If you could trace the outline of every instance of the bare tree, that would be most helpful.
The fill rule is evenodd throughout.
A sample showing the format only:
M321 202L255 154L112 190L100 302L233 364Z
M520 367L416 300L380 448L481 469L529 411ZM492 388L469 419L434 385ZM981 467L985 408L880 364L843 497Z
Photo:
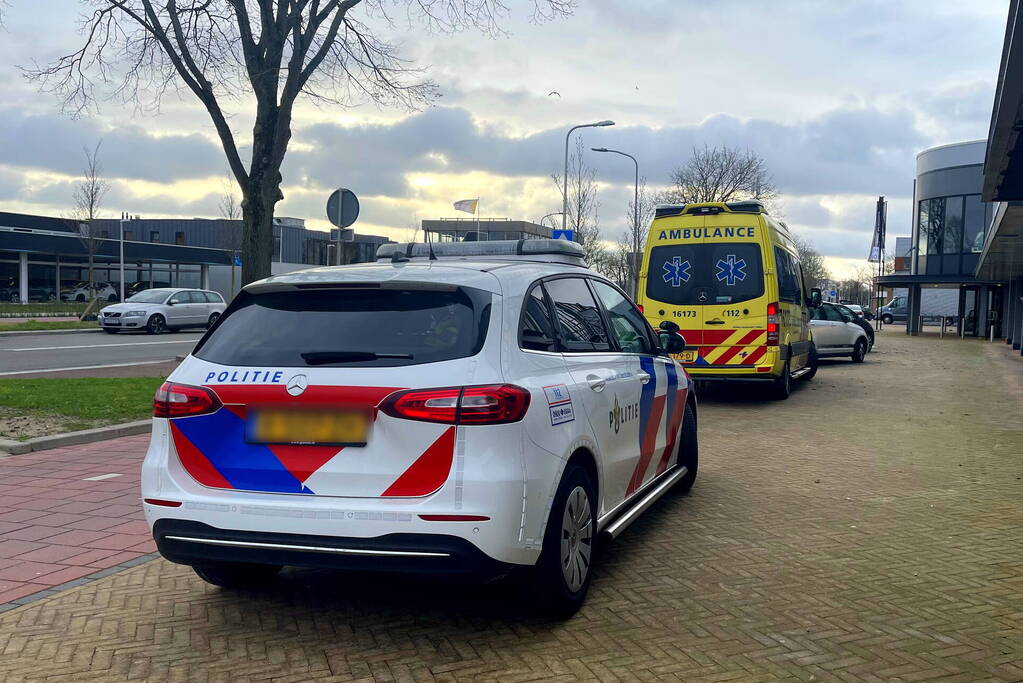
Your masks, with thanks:
M736 147L720 146L710 147L706 145L701 149L694 146L687 161L673 170L670 179L671 187L659 196L660 202L681 204L707 202L722 202L749 199L760 199L770 210L777 201L778 194L764 159L749 149L743 150Z
M231 270L230 293L232 298L236 293L237 269L236 263L242 247L243 228L233 223L242 217L241 202L237 193L237 187L229 170L222 182L222 192L218 200L218 209L221 217L230 222L225 227L225 234L223 242L231 252Z
M602 241L599 223L599 201L597 197L597 184L595 178L595 170L586 163L584 155L584 143L581 135L576 140L576 145L569 159L568 180L567 224L574 232L574 240L583 247L586 259L590 266L599 270L600 266L607 257L606 248ZM555 172L550 176L559 190L563 187L562 176Z
M230 172L222 183L222 192L218 200L218 209L221 217L228 220L237 220L242 217L241 200L237 192L237 186L231 177Z
M823 256L818 252L811 241L795 236L793 240L798 251L800 262L806 282L810 287L819 287L831 277L829 272L824 262Z
M96 107L98 87L141 109L156 108L168 91L190 93L206 110L219 137L231 171L241 191L244 231L242 280L246 283L270 275L274 207L283 198L281 168L290 142L294 106L300 95L325 105L348 106L363 101L414 108L432 100L436 87L399 54L398 48L375 33L366 20L393 26L388 12L394 9L420 30L451 33L472 29L493 35L502 34L501 24L508 11L504 0L162 0L82 0L89 10L82 20L83 45L48 65L26 69L26 75L62 97L65 108L76 114ZM228 105L254 100L250 159L243 161ZM531 0L534 19L539 21L571 13L575 0Z
M85 163L81 180L73 193L73 206L71 217L80 241L88 256L88 298L92 300L96 296L94 272L95 253L99 250L101 237L95 223L100 213L103 201L110 188L110 183L103 178L103 169L98 157L102 140L91 149L83 148Z

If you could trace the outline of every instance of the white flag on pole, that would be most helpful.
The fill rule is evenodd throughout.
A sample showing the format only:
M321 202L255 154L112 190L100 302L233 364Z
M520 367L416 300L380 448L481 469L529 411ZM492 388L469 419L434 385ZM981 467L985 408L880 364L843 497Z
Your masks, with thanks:
M454 202L453 207L456 210L472 214L476 213L478 203L478 199L465 199Z

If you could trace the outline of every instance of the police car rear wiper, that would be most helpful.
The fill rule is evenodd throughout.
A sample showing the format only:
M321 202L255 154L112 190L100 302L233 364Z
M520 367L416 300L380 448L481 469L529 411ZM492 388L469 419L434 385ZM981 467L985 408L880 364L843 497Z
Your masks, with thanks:
M322 352L312 352L302 353L301 356L308 365L318 365L339 362L355 362L382 359L413 359L413 355L406 353L379 353L367 351L326 351Z

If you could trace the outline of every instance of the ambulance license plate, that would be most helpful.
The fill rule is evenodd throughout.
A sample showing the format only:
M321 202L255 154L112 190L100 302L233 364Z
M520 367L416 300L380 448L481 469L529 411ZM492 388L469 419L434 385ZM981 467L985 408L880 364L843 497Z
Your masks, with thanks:
M305 410L264 408L255 410L247 421L247 441L251 443L311 445L364 446L367 441L369 426L369 416L365 412L309 409Z
M682 363L695 363L698 358L698 351L683 351L675 356L678 361Z

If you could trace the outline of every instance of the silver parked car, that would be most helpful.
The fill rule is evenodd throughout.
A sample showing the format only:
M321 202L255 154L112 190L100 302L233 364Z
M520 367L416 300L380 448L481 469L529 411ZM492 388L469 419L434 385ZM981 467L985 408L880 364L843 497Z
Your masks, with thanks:
M113 334L123 330L144 330L150 334L158 334L168 330L190 328L207 328L215 323L226 307L223 297L215 291L177 288L153 288L138 293L128 298L125 302L104 307L100 312L99 325L105 332Z
M855 321L855 316L842 305L826 302L811 311L810 327L818 357L839 356L849 356L853 362L862 363L870 346L866 332Z

